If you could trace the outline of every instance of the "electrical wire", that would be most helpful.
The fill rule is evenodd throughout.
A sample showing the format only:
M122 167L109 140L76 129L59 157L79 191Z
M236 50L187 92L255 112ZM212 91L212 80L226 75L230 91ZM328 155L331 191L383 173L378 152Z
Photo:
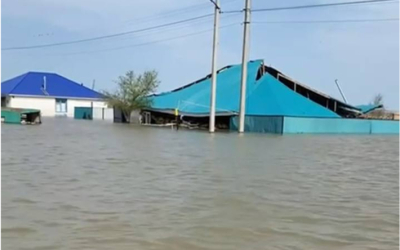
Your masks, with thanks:
M28 46L20 46L14 47L2 48L2 51L17 50L22 50L33 49L49 47L59 46L63 45L74 44L92 41L105 39L122 36L135 33L166 27L178 24L209 17L213 16L213 14L205 14L207 15L203 15L191 18L173 22L168 23L150 27L136 30L134 30L123 32L107 35L89 38L65 42L38 45Z
M173 26L166 27L159 30L152 30L148 31L138 34L134 34L134 36L128 36L119 38L118 41L128 40L135 39L139 37L143 37L155 34L159 34L179 30L190 28L191 28L195 25L197 30L197 26L202 26L211 24L213 20L209 19L200 19L193 22L188 23L184 23ZM221 21L230 19L235 17L239 14L228 14L226 15L222 15L220 18Z
M195 32L183 35L165 39L162 39L154 41L143 43L136 44L105 49L98 50L84 51L70 53L58 54L60 56L66 56L73 55L86 54L103 52L119 50L136 47L148 45L153 44L160 43L173 40L194 36L213 31L213 29L202 30L204 31ZM226 25L220 26L220 29L222 29L240 24L238 23L233 23Z
M123 36L131 34L138 33L151 30L155 30L166 27L188 22L205 18L213 16L213 13L204 15L163 24L140 29L127 31L123 32L83 39L64 42L37 45L27 46L20 46L1 48L2 51L35 49L42 48L73 44L81 43L111 38ZM290 10L297 9L301 9L323 7L329 7L345 5L354 5L359 4L378 3L398 1L398 0L364 0L360 1L346 2L337 3L321 4L298 6L294 6L274 8L264 9L253 9L252 12L271 11ZM227 11L221 13L239 13L243 11Z
M289 10L302 9L317 8L330 7L348 5L368 4L375 3L392 2L397 1L398 3L398 0L365 0L361 1L343 2L336 3L320 4L309 5L297 6L279 7L273 8L257 9L253 9L250 11L255 12L274 11Z
M318 23L352 23L371 22L384 22L395 21L399 21L399 18L388 18L384 19L352 19L332 20L302 20L282 21L255 21L251 23L253 24L299 24Z
M208 2L198 4L194 5L183 8L170 11L163 12L150 17L138 18L125 21L125 23L129 23L146 20L143 22L147 22L162 18L178 15L176 14L185 14L192 11L195 11L203 9L209 9L210 7L210 3ZM228 0L223 2L224 5L230 4L239 0Z

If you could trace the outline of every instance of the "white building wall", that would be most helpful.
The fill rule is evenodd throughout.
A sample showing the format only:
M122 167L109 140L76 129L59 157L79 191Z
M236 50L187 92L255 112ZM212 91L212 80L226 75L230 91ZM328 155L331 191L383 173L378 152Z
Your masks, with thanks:
M99 107L103 108L107 107L107 104L105 102L101 101L82 100L72 99L68 99L67 102L67 116L73 118L74 116L75 107L91 107L93 102L93 107Z
M93 110L93 119L96 120L102 120L113 121L114 117L114 112L113 108L106 108L94 107Z
M7 106L14 108L28 108L37 109L41 110L41 116L56 116L56 103L55 98L29 97L11 97L9 102ZM103 101L82 100L72 99L67 99L67 116L74 118L74 113L75 107L91 107L93 102L93 107L107 108L107 104Z
M9 104L8 102L8 107L17 108L29 108L41 110L41 115L44 116L55 116L55 99L53 98L46 98L24 97L10 97Z

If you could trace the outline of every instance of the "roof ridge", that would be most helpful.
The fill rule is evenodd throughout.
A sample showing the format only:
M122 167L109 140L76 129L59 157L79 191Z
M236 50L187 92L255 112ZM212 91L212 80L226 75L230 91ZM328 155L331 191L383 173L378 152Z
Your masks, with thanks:
M211 79L212 75L212 73L211 73L197 80L191 82L187 84L168 91L152 94L148 96L161 96L167 94L168 94L179 91L185 89L194 85L202 82L208 79ZM231 64L227 65L218 69L217 70L217 75L226 70L227 69L234 67L241 66L241 64ZM259 59L255 60L252 60L247 63L253 63L263 59Z
M24 75L18 82L9 92L9 94L12 94L13 90L18 86L20 85L18 84L22 84L21 83L26 77L29 73L30 72L24 74Z
M84 83L80 84L79 83L74 81L75 80L71 80L63 76L58 74L59 73L51 73L53 74L64 79L69 81L76 85L84 88L91 91L96 93L97 94L103 95L101 93L94 90L90 88L85 86L85 85L82 84Z

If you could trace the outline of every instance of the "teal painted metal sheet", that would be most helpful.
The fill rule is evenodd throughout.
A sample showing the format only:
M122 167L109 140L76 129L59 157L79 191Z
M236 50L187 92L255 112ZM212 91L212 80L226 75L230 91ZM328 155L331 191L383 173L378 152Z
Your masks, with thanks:
M1 109L1 114L2 122L6 123L19 124L39 124L41 123L40 114L40 110L34 109L13 108L9 108L5 107Z
M265 133L269 133L282 134L283 132L283 117L281 116L245 116L245 131L248 132ZM236 131L238 130L238 116L233 116L235 117L231 117L230 124L230 129Z
M180 112L196 114L208 114L210 110L210 83L211 79L207 78L199 82L191 84L171 92L164 93L151 97L153 101L152 108L160 110L173 110L178 108ZM241 72L241 65L234 65L219 72L217 76L217 84L216 113L235 113L239 111L240 86ZM257 72L262 63L262 59L248 63L247 93L251 92L255 86Z
M372 111L379 108L381 108L384 106L381 104L376 105L374 104L369 104L367 105L359 105L355 107L358 108L359 108L364 114Z
M395 120L370 120L371 126L371 133L374 134L399 134L399 121Z
M74 118L77 119L81 119L92 120L93 116L93 111L91 107L75 107L74 112Z
M4 123L20 124L21 122L21 116L22 114L20 112L11 110L3 110L2 108L1 115L2 121L6 122Z
M254 84L255 85L248 94L246 108L246 115L284 116L320 117L340 117L336 113L306 98L290 89L268 73L266 73L263 77Z
M246 93L246 115L283 116L333 117L339 117L336 113L306 98L290 89L267 72L261 78L257 80L257 74L262 64L262 60L248 62L248 73ZM186 86L176 90L151 97L153 101L152 109L159 112L177 109L182 113L195 115L203 114L208 116L210 109L210 77L203 80ZM228 113L234 115L239 112L239 107L241 76L241 65L234 65L219 72L217 76L216 113L220 115Z
M334 118L317 118L295 117L284 117L283 133L286 134L300 133L311 134L399 134L399 121L381 120L356 119Z

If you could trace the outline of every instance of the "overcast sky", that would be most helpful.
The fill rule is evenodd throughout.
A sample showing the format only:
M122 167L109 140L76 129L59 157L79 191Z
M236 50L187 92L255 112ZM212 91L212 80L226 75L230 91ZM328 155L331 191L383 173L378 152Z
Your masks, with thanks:
M266 64L274 67L296 80L335 97L341 98L333 80L338 79L349 102L355 105L369 103L376 93L383 93L385 106L398 111L399 97L399 21L380 22L300 23L258 24L254 22L275 21L302 21L399 18L399 2L387 3L313 9L252 13L250 59L264 59ZM194 81L211 72L212 16L191 22L160 29L97 41L40 49L2 52L2 81L29 71L39 71L54 72L90 87L96 78L96 90L111 89L115 87L114 80L129 69L139 73L151 69L158 70L161 83L159 91L166 91ZM68 41L144 28L212 13L213 8L209 0L117 0L2 0L2 47L26 46ZM222 14L221 26L236 24L222 28L219 52L218 67L239 63L241 59L243 14ZM350 0L253 0L253 9L333 2L341 2ZM222 10L243 10L244 0L221 0ZM192 35L204 31L209 32Z

